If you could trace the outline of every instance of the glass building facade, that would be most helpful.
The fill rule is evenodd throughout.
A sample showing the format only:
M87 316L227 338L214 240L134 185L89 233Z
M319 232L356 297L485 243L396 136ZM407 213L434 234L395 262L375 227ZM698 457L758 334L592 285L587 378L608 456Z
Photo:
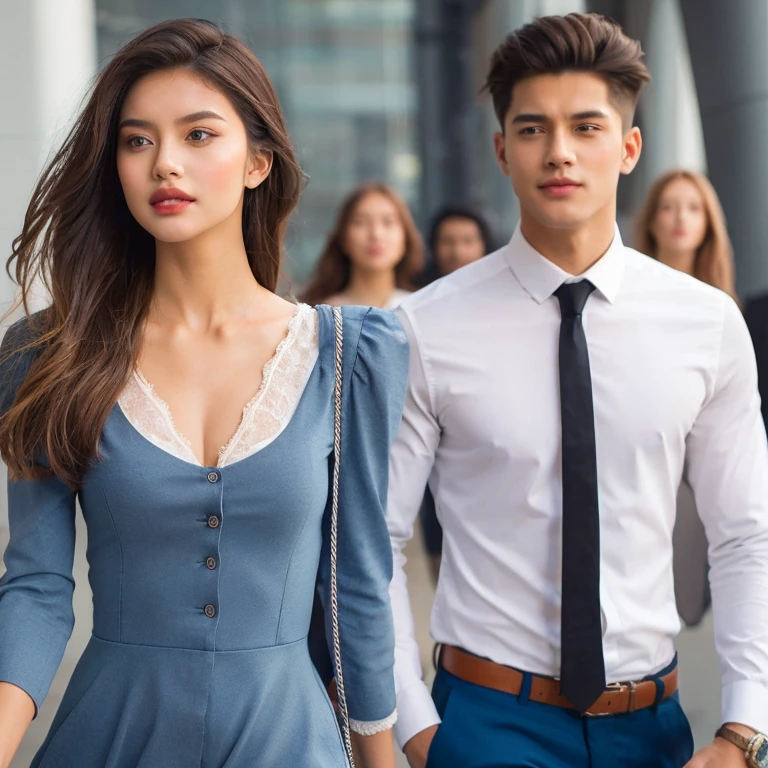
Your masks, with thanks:
M247 43L263 63L276 86L301 166L311 178L291 227L285 271L294 282L304 282L318 256L341 199L360 181L379 178L392 184L413 207L418 205L419 169L415 117L416 94L411 69L412 28L415 0L220 0L214 6L207 0L97 0L98 55L102 63L137 32L161 20L183 17L205 18L218 24Z

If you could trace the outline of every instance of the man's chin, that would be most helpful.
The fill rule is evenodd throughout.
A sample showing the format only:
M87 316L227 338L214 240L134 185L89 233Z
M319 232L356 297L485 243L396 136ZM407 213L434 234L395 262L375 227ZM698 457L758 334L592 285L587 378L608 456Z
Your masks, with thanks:
M550 229L565 230L572 230L581 228L590 221L591 217L583 212L561 210L556 212L539 210L529 212L537 221L540 226Z

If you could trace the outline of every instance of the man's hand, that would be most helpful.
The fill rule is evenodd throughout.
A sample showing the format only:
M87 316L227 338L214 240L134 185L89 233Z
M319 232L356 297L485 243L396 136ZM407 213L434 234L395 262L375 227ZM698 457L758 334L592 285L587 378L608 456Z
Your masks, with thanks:
M744 752L731 742L721 738L716 738L711 744L699 751L684 768L746 768L747 764Z
M425 768L429 749L439 726L435 725L421 731L411 738L404 746L404 752L411 768Z

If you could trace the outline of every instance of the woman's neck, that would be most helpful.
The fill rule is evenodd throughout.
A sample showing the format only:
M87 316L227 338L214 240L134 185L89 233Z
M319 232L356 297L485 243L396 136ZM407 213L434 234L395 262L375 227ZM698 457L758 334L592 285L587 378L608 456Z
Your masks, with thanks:
M662 263L676 270L690 275L694 275L695 259L696 255L695 251L676 251L667 249L659 248L656 254L656 259Z
M396 278L393 270L381 270L373 271L361 270L353 268L348 285L341 293L349 303L382 308L386 307L396 289Z
M251 315L261 293L265 291L257 282L251 270L242 238L226 239L203 236L187 243L157 243L154 287L151 317L165 324L188 327L201 332L222 330L227 323L245 319Z

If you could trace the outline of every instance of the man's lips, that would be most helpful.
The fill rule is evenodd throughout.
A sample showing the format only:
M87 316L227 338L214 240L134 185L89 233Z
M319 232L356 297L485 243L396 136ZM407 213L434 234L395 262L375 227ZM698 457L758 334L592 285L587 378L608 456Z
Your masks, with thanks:
M562 187L572 188L581 186L581 184L573 180L565 178L561 178L557 179L553 179L545 182L540 185L540 188L548 189Z
M582 186L580 183L569 179L555 179L542 183L539 188L550 197L564 197L569 195L574 192Z

